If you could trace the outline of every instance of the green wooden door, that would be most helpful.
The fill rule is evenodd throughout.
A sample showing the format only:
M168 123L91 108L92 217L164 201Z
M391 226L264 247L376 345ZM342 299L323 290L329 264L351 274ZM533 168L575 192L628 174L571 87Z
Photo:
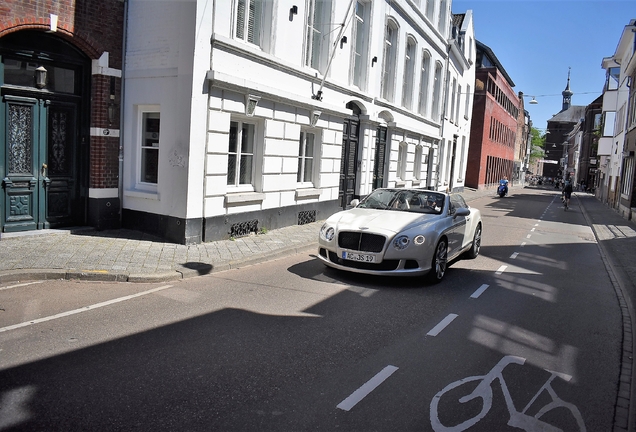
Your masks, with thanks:
M77 204L77 187L76 128L77 104L72 102L55 101L53 102L21 95L3 94L0 115L3 125L4 134L0 138L0 176L2 184L2 199L1 220L3 233L72 225L75 221L73 216L78 213Z

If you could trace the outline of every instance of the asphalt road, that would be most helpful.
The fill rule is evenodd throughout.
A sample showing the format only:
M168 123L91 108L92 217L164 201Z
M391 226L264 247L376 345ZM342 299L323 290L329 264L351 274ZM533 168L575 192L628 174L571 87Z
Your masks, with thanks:
M611 431L621 353L621 312L591 230L578 207L566 212L552 191L524 190L503 199L484 197L470 203L482 210L484 222L483 247L479 258L454 262L441 285L428 285L417 279L367 277L324 268L311 254L301 254L262 264L166 284L128 284L50 281L0 288L0 431L35 430L195 430L348 430L545 430L546 424L565 430ZM541 407L555 408L542 415Z

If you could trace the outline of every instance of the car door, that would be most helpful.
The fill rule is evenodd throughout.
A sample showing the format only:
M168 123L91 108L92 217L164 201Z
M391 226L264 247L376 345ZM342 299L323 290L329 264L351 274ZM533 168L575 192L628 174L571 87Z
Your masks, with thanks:
M449 236L449 257L454 257L464 248L467 228L467 219L471 216L456 216L457 209L464 207L467 207L462 197L456 194L451 194L449 198L449 208L448 215L452 227Z

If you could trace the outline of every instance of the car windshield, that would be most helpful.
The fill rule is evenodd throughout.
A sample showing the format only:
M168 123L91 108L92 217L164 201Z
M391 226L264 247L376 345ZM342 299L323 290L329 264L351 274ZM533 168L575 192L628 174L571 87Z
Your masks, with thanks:
M386 189L376 189L361 201L357 208L393 210L433 214L441 214L443 207L445 198L443 194L425 190Z

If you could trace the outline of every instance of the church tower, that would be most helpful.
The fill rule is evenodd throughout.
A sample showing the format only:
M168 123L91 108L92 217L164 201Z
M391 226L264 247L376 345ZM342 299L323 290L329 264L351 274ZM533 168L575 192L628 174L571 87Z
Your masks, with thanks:
M570 108L571 104L571 98L573 94L573 93L570 89L570 72L571 68L569 68L568 71L568 76L566 89L562 92L563 98L562 108L561 112L565 111Z

